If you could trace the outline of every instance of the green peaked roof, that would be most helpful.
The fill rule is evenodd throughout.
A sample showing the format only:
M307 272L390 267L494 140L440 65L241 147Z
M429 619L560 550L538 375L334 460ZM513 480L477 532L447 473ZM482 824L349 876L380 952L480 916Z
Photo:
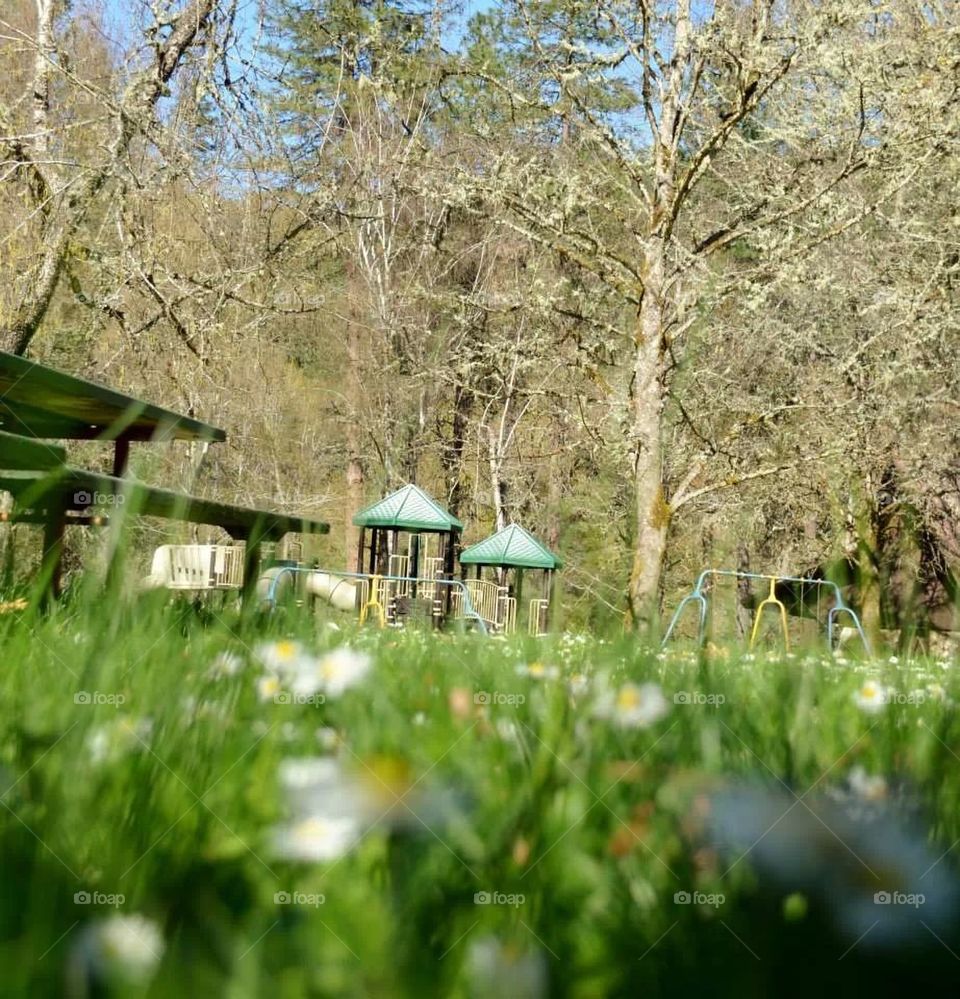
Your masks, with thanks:
M413 530L444 532L462 531L463 524L418 487L410 484L358 512L352 520L355 525L365 527L386 527Z
M553 553L521 526L512 524L484 540L465 549L460 556L460 563L465 564L494 565L524 568L547 569L561 568L563 563L559 557Z

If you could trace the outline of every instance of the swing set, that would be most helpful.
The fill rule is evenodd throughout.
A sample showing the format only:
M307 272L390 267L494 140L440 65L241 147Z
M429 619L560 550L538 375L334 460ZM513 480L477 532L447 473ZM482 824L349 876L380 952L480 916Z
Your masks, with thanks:
M828 648L833 649L835 624L842 615L846 614L856 631L868 655L872 653L858 615L845 601L839 586L832 581L805 577L782 576L752 573L734 570L706 569L700 573L693 590L682 598L676 609L661 643L664 647L671 637L686 607L695 604L698 608L698 644L703 645L705 641L711 591L715 581L723 578L768 583L767 594L755 607L748 647L753 648L756 642L765 610L770 607L777 611L785 650L789 650L790 644L787 606L777 594L778 586L785 585L798 595L799 617L811 616L820 624L824 602L826 606L826 637ZM806 590L813 588L816 598L812 614L805 614L808 606L804 598Z

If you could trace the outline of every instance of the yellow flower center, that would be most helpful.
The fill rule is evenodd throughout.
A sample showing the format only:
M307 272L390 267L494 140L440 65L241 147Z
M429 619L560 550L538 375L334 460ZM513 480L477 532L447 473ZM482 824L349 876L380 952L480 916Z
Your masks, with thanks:
M281 641L276 644L275 648L275 652L278 657L285 660L292 659L296 652L296 644L290 641Z
M642 700L640 692L635 687L623 687L619 692L617 700L618 709L627 710L638 707Z
M325 819L314 816L299 822L295 828L295 835L299 838L314 838L326 835L329 831L329 826Z
M402 798L411 790L412 782L410 766L405 759L389 755L378 755L366 760L366 773L362 774L370 790L375 796L384 797L389 801L395 798Z

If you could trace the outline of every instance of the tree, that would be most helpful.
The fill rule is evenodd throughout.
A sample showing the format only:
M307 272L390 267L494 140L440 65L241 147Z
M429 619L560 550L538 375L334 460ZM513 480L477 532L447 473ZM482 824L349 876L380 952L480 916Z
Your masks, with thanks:
M912 166L892 154L883 114L874 110L887 88L878 59L890 39L877 30L876 5L833 2L781 6L765 0L696 8L687 0L665 4L602 2L588 5L603 29L586 41L557 39L554 23L539 16L540 6L519 0L506 6L524 23L530 55L554 88L523 86L524 80L489 77L502 99L529 112L555 113L573 121L576 156L547 140L532 158L510 149L477 178L460 178L499 199L503 220L592 273L634 310L628 434L631 449L635 524L629 604L636 623L655 618L670 525L679 510L701 496L783 470L785 460L715 478L715 440L690 452L684 468L664 449L665 433L684 363L684 347L709 321L709 309L744 284L744 273L730 262L737 251L757 255L755 270L775 273L822 243L853 228L896 193ZM626 80L638 98L636 116L609 113L592 102L602 80ZM740 439L778 415L779 405L765 415L731 420L719 439ZM872 191L853 186L854 178L868 167L876 172Z
M166 93L192 48L214 46L215 40L211 29L219 0L191 0L178 8L168 4L154 4L155 18L145 41L151 50L149 58L116 93L95 91L98 116L104 119L101 142L91 143L65 127L66 101L56 102L54 93L78 84L65 63L57 31L57 0L38 0L32 33L27 25L3 19L1 23L33 49L33 71L29 84L31 116L28 129L22 111L17 113L11 103L0 104L0 146L15 166L15 178L31 201L35 244L19 285L17 299L0 327L0 348L22 354L27 350L47 314L70 254L71 242L82 225L91 219L116 186L116 179L126 171L134 144L140 139L162 148L162 125L155 112L159 100ZM87 83L83 88L88 95L93 88ZM73 158L79 151L80 163Z

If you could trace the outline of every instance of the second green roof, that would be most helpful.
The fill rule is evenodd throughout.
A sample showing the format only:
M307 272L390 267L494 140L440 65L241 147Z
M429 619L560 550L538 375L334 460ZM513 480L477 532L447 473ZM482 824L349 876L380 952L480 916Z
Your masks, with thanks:
M363 527L386 527L407 530L445 532L459 532L464 528L461 522L415 485L408 485L356 513L352 521L355 525Z
M549 570L561 568L563 563L559 557L552 552L520 525L510 525L484 540L465 549L460 556L460 562L464 564L493 565L509 567L542 569Z

